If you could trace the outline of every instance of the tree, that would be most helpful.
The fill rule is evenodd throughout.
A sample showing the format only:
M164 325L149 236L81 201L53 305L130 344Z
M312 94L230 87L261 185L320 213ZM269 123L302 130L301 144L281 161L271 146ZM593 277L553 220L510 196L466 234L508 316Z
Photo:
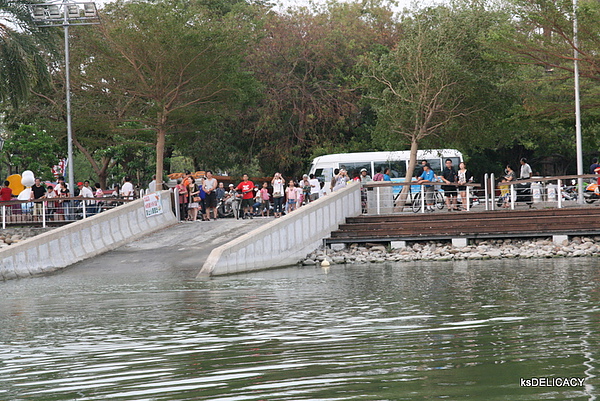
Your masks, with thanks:
M53 36L51 30L42 30L35 25L30 10L25 2L10 0L0 0L0 10L2 15L0 19L0 101L4 102L9 101L15 108L28 97L30 88L47 80L48 76L47 64L42 51L53 51Z
M362 121L360 102L361 94L355 87L361 74L355 69L356 62L360 56L378 47L391 47L398 35L392 12L379 2L363 3L344 3L332 1L323 7L312 10L305 8L295 8L281 14L271 13L265 17L263 36L248 58L249 67L263 86L263 95L255 109L248 117L250 123L245 126L248 137L253 139L253 145L265 171L281 170L285 173L296 174L304 167L305 161L317 147L325 151L348 142L355 134Z
M101 27L102 39L95 42L90 49L93 55L84 67L85 74L89 79L89 89L105 93L121 103L121 121L137 121L145 128L154 129L156 136L156 174L158 182L162 182L165 144L168 134L176 131L176 127L186 121L190 113L211 113L236 97L238 89L248 77L243 74L240 68L242 50L252 36L243 17L238 19L239 14L222 16L191 2L174 0L163 0L155 2L139 2L117 3L107 6Z
M473 111L463 108L464 95L460 89L457 67L454 63L455 56L440 33L437 24L431 25L425 13L403 21L403 37L393 51L364 60L364 74L367 96L377 113L377 129L379 141L386 148L397 148L399 143L409 142L411 155L405 181L410 181L414 171L419 143L425 138L431 135L439 134L448 123L455 119ZM401 206L406 198L407 186L402 191Z
M494 45L504 51L503 61L523 66L519 72L522 103L523 107L515 113L514 119L524 127L520 140L527 149L538 154L538 158L549 156L564 160L558 172L574 171L569 160L575 160L573 79L574 73L574 51L577 47L580 77L583 143L584 152L596 156L600 150L600 117L598 110L600 99L598 84L600 77L600 38L597 33L600 22L600 2L580 0L577 16L579 29L577 46L573 36L573 3L542 0L519 0L511 3L511 11L515 17L511 26L493 33Z
M57 164L62 155L59 147L56 141L46 132L34 126L28 125L21 125L19 129L12 133L6 142L4 148L5 153L9 167L9 174L21 173L25 170L31 170L36 176L46 180L52 179L52 167Z

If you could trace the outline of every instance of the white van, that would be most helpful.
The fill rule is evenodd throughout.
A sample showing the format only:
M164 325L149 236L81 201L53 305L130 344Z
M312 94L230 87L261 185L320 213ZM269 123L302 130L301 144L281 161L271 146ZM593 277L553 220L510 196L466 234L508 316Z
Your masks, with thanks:
M383 168L390 167L390 176L393 181L403 181L406 173L410 157L410 151L405 151L366 152L354 153L349 153L331 154L318 157L313 160L310 169L309 174L314 174L319 181L325 183L329 183L333 176L333 170L343 168L348 171L350 178L355 177L362 168L366 168L372 177ZM449 158L453 161L454 168L458 170L458 165L463 159L462 153L455 149L429 149L427 150L418 150L416 171L420 170L419 162L422 160L427 160L436 174L440 175L444 165L444 161ZM323 192L329 192L329 185L324 185Z

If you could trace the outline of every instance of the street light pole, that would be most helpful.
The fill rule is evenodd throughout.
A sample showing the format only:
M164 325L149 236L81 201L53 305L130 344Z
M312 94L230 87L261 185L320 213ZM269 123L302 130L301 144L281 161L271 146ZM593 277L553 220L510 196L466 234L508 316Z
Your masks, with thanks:
M71 105L70 74L70 57L69 34L69 27L73 25L90 25L99 24L99 20L95 3L90 1L80 2L65 0L60 3L42 3L30 5L34 20L41 27L53 27L62 26L64 30L65 56L66 117L67 121L67 157L68 183L70 191L74 191L74 171Z
M63 0L63 15L64 19L63 26L64 30L65 52L65 75L66 97L66 107L67 129L67 141L68 161L67 165L69 190L74 191L74 167L73 148L72 131L71 108L70 77L70 57L69 34L69 23L67 9L67 0ZM71 192L71 196L75 193Z
M578 51L578 32L577 9L578 5L577 0L573 0L573 30L574 64L574 78L575 100L575 118L576 140L577 168L577 175L583 175L583 157L582 144L581 121L580 98L579 72L578 63L579 52ZM583 179L578 177L578 191L577 204L583 204L584 202Z

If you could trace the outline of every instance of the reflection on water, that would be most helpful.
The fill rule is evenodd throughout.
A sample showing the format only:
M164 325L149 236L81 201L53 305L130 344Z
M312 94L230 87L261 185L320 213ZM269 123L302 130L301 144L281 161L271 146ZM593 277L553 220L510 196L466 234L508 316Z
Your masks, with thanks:
M459 263L422 263L334 267L327 271L317 268L291 268L202 281L182 280L179 275L160 271L107 274L73 269L54 276L0 283L0 400L349 400L460 399L496 400L569 399L594 400L599 391L600 271L597 259L550 259L546 260L478 261ZM520 387L520 377L585 377L584 387Z

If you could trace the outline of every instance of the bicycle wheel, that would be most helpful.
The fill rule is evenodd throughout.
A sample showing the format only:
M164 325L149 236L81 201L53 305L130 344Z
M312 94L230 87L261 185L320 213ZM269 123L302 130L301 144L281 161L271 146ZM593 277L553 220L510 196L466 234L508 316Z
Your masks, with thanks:
M418 213L421 209L421 191L413 196L412 197L412 210L414 213Z
M440 192L439 191L435 191L435 195L434 199L435 205L439 210L442 210L444 207L445 203L444 198Z

